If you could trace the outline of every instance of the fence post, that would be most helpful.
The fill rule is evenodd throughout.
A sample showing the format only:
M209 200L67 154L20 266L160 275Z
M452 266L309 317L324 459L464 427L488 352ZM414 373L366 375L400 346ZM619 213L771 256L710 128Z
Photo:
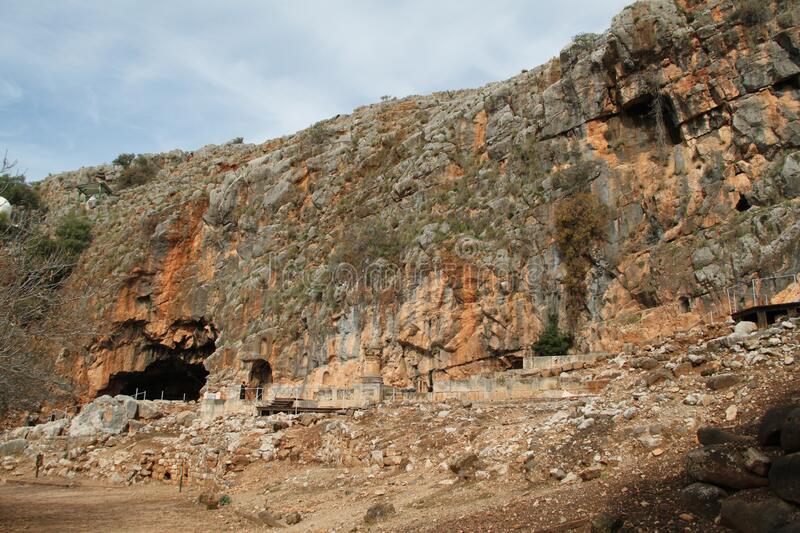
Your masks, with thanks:
M183 401L185 404L186 400L186 394L184 391L183 396Z
M138 386L135 390L134 399L136 399L138 400L139 391Z
M757 306L758 304L758 299L756 295L756 281L754 278L752 281L753 306Z
M161 400L164 400L164 391L162 388L161 395Z
M729 287L727 288L726 289L726 294L728 301L729 307L729 311L732 316L733 312L733 306L730 293L730 287Z

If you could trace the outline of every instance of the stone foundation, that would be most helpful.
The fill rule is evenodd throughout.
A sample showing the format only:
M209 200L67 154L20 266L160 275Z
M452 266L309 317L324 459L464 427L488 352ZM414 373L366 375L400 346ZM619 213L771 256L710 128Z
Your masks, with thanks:
M273 385L266 391L262 402L239 399L237 386L229 387L225 390L229 399L221 399L222 393L208 394L201 402L201 416L207 420L220 416L243 413L257 415L258 403L267 403L278 398L295 399L295 405L302 408L363 408L378 404L411 401L442 401L449 400L478 401L500 401L518 399L555 398L598 394L609 382L603 379L583 380L576 376L562 376L563 373L592 366L608 357L605 353L588 354L542 357L525 357L523 369L474 375L462 380L435 380L433 392L420 392L412 388L398 388L385 385L375 379L365 379L349 388L306 386Z

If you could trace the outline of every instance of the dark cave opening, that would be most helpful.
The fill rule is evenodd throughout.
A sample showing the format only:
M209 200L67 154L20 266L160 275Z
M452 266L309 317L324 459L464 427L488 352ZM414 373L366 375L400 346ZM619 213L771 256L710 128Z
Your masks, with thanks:
M628 103L624 109L624 116L630 119L636 127L645 128L651 128L658 127L657 120L660 115L666 135L667 139L671 145L679 145L682 141L680 129L675 119L676 115L671 99L667 96L661 95L658 101L660 104L660 113L656 113L656 98L650 94L646 94Z
M665 128L668 134L670 141L673 146L681 144L682 140L680 128L675 119L676 115L671 99L668 97L662 97L661 100L662 114Z
M203 318L175 320L170 331L162 337L153 337L146 334L146 321L132 321L122 324L103 348L114 349L124 346L134 347L134 361L141 361L136 367L144 369L135 371L125 370L110 374L106 387L99 391L98 395L128 395L143 399L185 400L190 401L198 400L209 373L204 366L204 361L214 353L219 334L214 325ZM171 339L170 345L161 344L164 339Z
M736 211L743 212L748 210L752 207L745 195L740 195L739 199L735 207Z
M268 390L272 383L273 379L271 366L266 360L258 359L253 362L249 375L247 384L245 388L241 390L241 399L254 400L260 401L267 397Z
M108 386L98 394L120 394L132 396L138 394L138 399L149 399L180 400L193 401L199 399L201 389L205 385L206 379L209 373L201 362L188 363L181 359L175 357L167 359L160 359L147 366L143 371L135 372L120 372L113 375L109 380Z

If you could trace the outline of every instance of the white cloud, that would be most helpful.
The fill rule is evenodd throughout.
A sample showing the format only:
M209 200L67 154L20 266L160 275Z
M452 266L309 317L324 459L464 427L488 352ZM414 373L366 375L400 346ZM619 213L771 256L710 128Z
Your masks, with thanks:
M382 94L397 96L478 86L514 75L521 69L534 67L556 54L576 32L603 30L626 2L619 0L512 1L444 0L436 1L343 0L247 1L127 1L78 0L54 2L31 0L8 5L0 22L0 109L4 110L0 149L7 147L19 159L27 158L32 177L109 160L120 152L189 149L241 135L253 143L294 131L331 115L350 112L355 106L377 101Z

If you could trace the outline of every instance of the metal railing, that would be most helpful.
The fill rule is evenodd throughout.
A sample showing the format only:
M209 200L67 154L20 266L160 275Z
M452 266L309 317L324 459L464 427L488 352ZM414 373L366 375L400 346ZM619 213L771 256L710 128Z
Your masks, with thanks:
M177 399L165 398L165 392L163 389L160 391L160 395L156 395L155 397L151 396L150 400L182 401L186 403L186 392L182 393L182 399ZM147 400L148 389L146 389L141 391L136 387L135 392L132 396L135 400Z
M728 301L729 313L733 314L745 308L770 304L773 298L792 284L798 284L798 273L760 278L755 278L746 282L739 282L726 288L726 296Z
M247 401L262 401L265 399L264 392L266 392L266 388L259 386L255 387L239 387L239 399ZM253 397L249 398L247 392L250 391L254 391Z

